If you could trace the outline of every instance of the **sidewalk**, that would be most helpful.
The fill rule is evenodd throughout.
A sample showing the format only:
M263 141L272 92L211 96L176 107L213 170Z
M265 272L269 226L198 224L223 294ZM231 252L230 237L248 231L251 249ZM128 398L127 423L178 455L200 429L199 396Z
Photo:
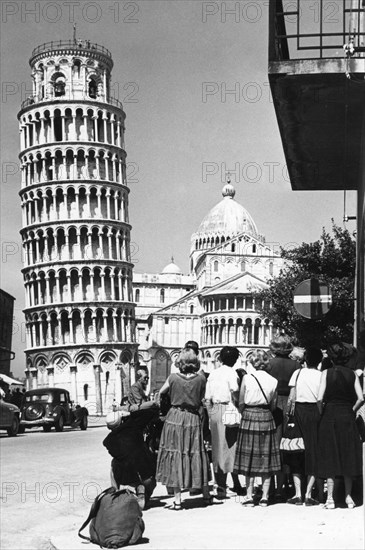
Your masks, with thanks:
M106 425L106 415L99 416L93 415L88 415L88 428L97 427L105 427Z
M260 550L264 549L277 550L285 549L362 550L364 546L364 505L351 510L340 508L327 510L319 506L311 507L277 504L267 507L243 508L239 502L239 497L233 496L222 504L203 508L201 496L191 497L187 491L183 495L187 508L181 511L173 511L163 507L167 504L172 504L173 498L167 496L165 488L159 484L153 495L151 507L142 514L145 522L144 544L138 546L147 550L178 549L195 549ZM77 531L88 515L84 517L70 518L68 524L63 525L64 529L53 535L50 541L57 550L85 550L87 542L78 537ZM88 528L82 533L88 536Z

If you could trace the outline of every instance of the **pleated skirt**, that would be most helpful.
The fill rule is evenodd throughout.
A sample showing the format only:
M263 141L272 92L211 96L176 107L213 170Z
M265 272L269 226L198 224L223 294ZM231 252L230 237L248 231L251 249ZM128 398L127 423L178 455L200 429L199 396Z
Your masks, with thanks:
M270 410L265 408L255 407L244 409L241 422L239 429L234 466L234 473L241 474L250 477L265 475L270 476L280 471L281 465L279 447L275 435L275 424Z
M171 487L183 489L199 489L208 484L208 476L209 466L207 453L205 449L201 421L199 415L172 407L167 414L161 436L157 461L157 468L156 479L164 485Z
M325 406L324 412L319 424L318 435L318 476L323 478L341 476L355 477L362 475L362 448L359 433L355 421L355 415L350 404L327 403Z

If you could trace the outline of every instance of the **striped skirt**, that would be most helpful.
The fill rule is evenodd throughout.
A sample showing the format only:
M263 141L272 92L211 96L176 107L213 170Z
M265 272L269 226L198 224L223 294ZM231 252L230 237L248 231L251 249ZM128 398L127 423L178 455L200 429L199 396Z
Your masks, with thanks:
M280 471L281 467L279 447L275 437L275 426L271 411L267 408L255 407L248 407L244 409L238 435L234 467L234 472L238 474L242 474L249 477L260 476L270 476Z
M199 415L186 410L182 410L172 407L167 414L161 436L157 462L157 470L156 479L164 485L175 488L200 489L205 485L208 485L208 478L209 464L207 455L204 444L201 420Z

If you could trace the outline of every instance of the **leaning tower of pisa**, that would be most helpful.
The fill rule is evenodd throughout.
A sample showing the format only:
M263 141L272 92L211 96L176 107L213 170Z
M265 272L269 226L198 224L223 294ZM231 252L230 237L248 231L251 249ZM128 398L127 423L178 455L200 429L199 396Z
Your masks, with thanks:
M113 399L119 401L128 388L132 366L137 359L132 291L132 266L130 252L131 227L128 215L128 188L126 178L126 155L124 143L125 114L121 103L110 95L111 72L113 65L111 54L106 48L86 40L75 40L44 43L33 51L30 60L33 83L33 95L24 101L18 114L21 146L20 158L22 179L20 192L22 211L22 238L24 251L25 317L27 338L26 351L26 372L28 388L54 386L67 388L76 402L89 405L90 412L102 413L108 410Z

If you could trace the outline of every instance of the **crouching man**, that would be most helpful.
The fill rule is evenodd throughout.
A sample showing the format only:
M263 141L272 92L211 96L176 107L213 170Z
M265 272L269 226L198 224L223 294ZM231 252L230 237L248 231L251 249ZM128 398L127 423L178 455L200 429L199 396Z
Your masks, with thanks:
M159 408L154 402L144 403L142 408L133 412L121 410L110 413L107 417L107 425L111 431L102 443L113 458L111 465L111 484L117 489L127 487L135 492L142 510L147 506L156 484L156 458L146 444L144 438L144 432L148 425L159 417Z

